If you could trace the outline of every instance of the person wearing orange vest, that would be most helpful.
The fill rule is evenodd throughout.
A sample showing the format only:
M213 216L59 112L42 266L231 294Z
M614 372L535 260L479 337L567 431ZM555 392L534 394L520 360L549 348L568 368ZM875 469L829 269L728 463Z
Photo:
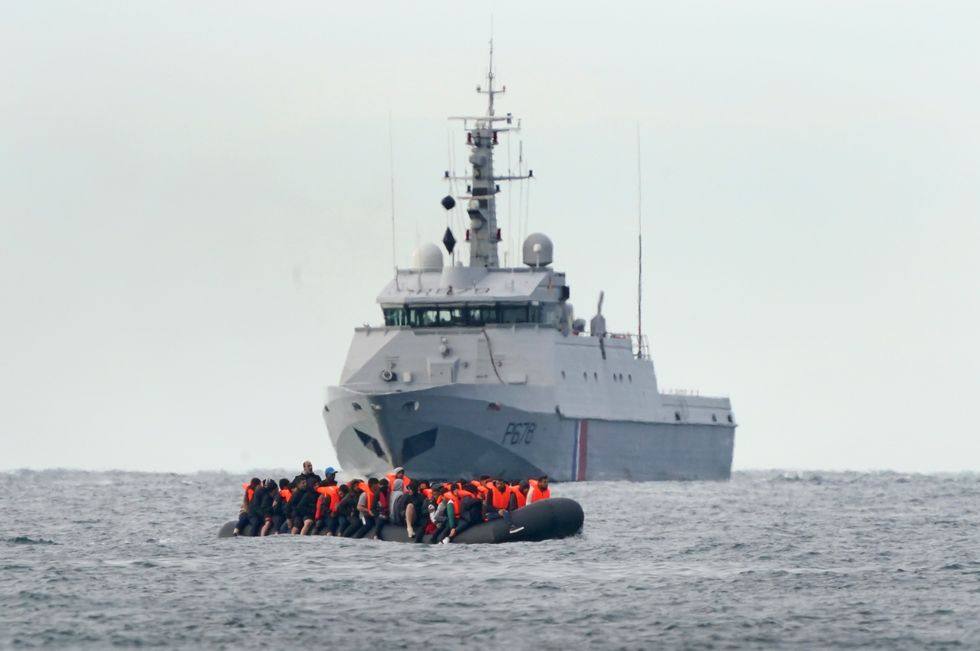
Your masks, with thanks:
M429 515L436 528L430 539L430 543L449 542L449 533L455 530L458 522L459 512L459 499L446 485L440 485L433 489L434 498L437 502L437 508Z
M285 533L289 533L290 525L288 517L288 504L292 496L292 492L288 478L281 478L278 484L279 489L277 494L273 494L272 514L273 518L273 532L278 534Z
M456 536L470 527L483 522L483 502L472 489L472 483L461 481L456 484L455 492L458 520L455 526L450 528L449 535L442 541L451 543Z
M527 480L522 480L511 485L510 487L515 499L518 509L523 508L527 502L527 496L530 486Z
M519 533L525 527L515 527L511 520L511 511L518 509L514 490L504 481L497 479L490 486L486 496L485 505L485 517L488 522L498 519L503 519L507 525L511 534Z
M316 491L319 495L317 503L316 520L314 535L334 535L336 528L336 512L340 499L339 488L332 474L328 474L328 478L321 481Z
M347 484L342 484L338 487L338 491L340 498L336 510L336 525L335 536L343 536L348 528L355 519L355 509L358 496L352 488Z
M385 476L388 482L389 492L390 497L390 492L393 488L396 480L402 480L402 486L406 487L411 480L405 473L403 467L396 467L391 473L387 473Z
M356 538L360 538L366 535L374 529L378 512L379 500L378 501L379 483L379 479L371 477L366 483L362 482L359 487L362 491L357 503L357 511L358 519L354 522L360 524L359 528L349 537Z
M254 492L261 486L261 480L257 477L253 477L250 482L242 485L244 492L237 525L233 531L233 536L239 536L249 525L249 509L254 496Z
M364 491L367 487L366 483L359 479L353 479L346 483L350 491L347 499L351 502L349 508L347 527L340 532L340 535L344 537L352 537L361 527L360 515L357 506ZM343 503L340 508L343 510L344 506Z
M550 498L549 480L547 476L542 476L535 480L529 480L530 488L527 494L527 504L531 504L538 501Z

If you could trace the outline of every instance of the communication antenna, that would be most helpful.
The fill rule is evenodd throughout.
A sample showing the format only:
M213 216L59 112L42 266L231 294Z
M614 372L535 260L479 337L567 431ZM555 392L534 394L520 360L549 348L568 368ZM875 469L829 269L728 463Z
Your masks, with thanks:
M395 209L395 201L394 197L395 187L394 176L393 153L392 116L391 111L389 111L388 122L389 148L390 197L391 220L392 240L392 264L397 279L396 246Z
M637 284L638 298L638 323L637 332L638 358L643 358L642 329L642 254L643 250L642 241L642 178L641 155L640 125L637 121L636 128L637 158L637 189L638 245L638 280Z

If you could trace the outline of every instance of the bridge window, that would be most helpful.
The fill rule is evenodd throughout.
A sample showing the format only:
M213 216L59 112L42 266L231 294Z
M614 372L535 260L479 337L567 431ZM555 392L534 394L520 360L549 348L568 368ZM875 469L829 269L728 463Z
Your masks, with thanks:
M499 318L498 323L504 324L517 323L529 323L528 305L501 305L499 311Z
M413 307L404 306L394 307L383 307L385 325L391 327L408 326L418 328L449 327L482 327L489 324L539 324L560 329L563 317L562 305L556 303L540 305L499 303L492 305L437 305Z
M407 318L407 311L402 308L384 308L383 312L386 326L403 326L408 325Z
M482 326L488 324L493 324L497 322L497 311L495 306L470 306L466 307L464 313L467 318L467 324L471 326Z

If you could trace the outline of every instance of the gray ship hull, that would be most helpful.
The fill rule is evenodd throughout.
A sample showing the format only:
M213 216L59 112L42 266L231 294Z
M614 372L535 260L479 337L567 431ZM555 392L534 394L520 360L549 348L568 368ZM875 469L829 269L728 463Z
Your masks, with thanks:
M532 409L528 405L556 404L553 389L547 387L501 386L489 391L486 386L447 385L392 393L359 392L348 387L331 387L324 415L341 467L356 475L379 475L401 465L409 476L451 479L486 474L512 479L533 477L545 474L556 481L591 480L721 480L730 478L735 425L724 423L655 422L569 417L556 407L548 413Z

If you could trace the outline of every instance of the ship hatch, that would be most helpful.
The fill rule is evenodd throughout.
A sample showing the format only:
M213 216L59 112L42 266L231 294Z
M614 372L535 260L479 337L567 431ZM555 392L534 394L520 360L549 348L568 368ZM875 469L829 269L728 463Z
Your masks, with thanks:
M435 445L437 437L437 429L434 428L405 438L402 444L401 463L404 463L433 448Z
M354 430L362 444L380 458L387 458L379 442L371 436L355 428Z

